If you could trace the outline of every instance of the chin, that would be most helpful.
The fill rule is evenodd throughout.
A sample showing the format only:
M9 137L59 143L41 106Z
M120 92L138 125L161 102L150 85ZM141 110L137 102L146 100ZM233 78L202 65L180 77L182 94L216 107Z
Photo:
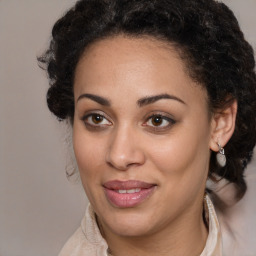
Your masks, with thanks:
M151 233L148 224L143 225L143 224L138 225L138 223L134 221L134 223L128 223L116 225L112 227L112 232L119 236L126 237L143 237L150 234Z
M131 213L131 211L127 211L127 213L122 212L121 214L109 214L110 216L109 217L105 215L103 219L103 221L107 227L109 229L114 233L117 235L121 236L132 237L138 237L147 235L151 233L152 226L153 224L151 218L148 218L145 214Z

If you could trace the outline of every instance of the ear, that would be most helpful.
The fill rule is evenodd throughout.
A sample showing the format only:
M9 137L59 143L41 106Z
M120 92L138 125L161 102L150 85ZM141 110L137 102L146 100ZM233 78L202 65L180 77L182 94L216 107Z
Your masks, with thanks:
M222 109L219 109L214 113L212 117L211 123L212 131L211 129L210 149L216 152L219 150L218 143L219 143L221 147L224 147L227 143L233 134L235 128L235 124L237 111L237 101L233 99L233 102L226 107Z

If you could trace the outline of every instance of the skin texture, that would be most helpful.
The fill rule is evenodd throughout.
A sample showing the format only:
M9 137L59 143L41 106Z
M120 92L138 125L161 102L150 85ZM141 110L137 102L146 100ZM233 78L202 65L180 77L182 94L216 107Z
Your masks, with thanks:
M202 218L202 206L211 150L218 151L217 140L224 146L232 134L236 110L236 103L215 115L209 115L207 103L207 94L204 88L192 81L188 75L184 64L172 46L150 38L131 38L119 36L96 42L86 49L76 68L74 84L75 110L73 129L73 144L83 186L100 224L102 233L108 243L113 255L123 256L128 255L199 255L203 250L207 237L207 231ZM152 194L140 204L133 207L121 208L112 204L105 195L103 184L112 180L126 181L137 180L156 185ZM139 106L137 101L143 98L163 94L173 95L179 99L161 99L153 103ZM84 94L91 94L106 99L109 104L103 105L91 98L80 96ZM152 114L164 116L158 127ZM102 117L98 123L95 117Z

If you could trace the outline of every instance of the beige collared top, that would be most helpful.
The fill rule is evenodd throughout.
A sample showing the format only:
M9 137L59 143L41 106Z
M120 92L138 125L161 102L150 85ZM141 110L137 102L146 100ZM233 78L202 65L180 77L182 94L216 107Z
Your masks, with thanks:
M102 236L99 230L92 207L88 205L85 216L84 217L79 228L67 242L61 251L59 256L108 256L108 246L106 242ZM217 217L215 212L214 207L208 195L205 195L205 211L209 221L209 232L205 247L203 251L199 256L222 256L222 249L220 229Z

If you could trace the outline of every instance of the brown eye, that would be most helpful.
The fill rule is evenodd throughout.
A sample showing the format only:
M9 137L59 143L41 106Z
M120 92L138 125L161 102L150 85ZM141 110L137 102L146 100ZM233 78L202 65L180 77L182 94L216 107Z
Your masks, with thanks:
M155 116L151 119L153 120L151 121L153 126L161 126L163 122L163 120L162 116Z
M162 129L170 127L176 122L171 118L167 116L159 114L156 114L149 117L144 125L149 126L147 127L152 127L156 129L157 128Z
M94 126L94 127L98 127L109 126L113 124L107 119L107 118L100 114L96 113L92 113L90 114L89 114L83 117L82 119L86 126L87 125Z
M95 124L99 124L103 121L104 117L98 114L93 114L91 118L92 122Z

